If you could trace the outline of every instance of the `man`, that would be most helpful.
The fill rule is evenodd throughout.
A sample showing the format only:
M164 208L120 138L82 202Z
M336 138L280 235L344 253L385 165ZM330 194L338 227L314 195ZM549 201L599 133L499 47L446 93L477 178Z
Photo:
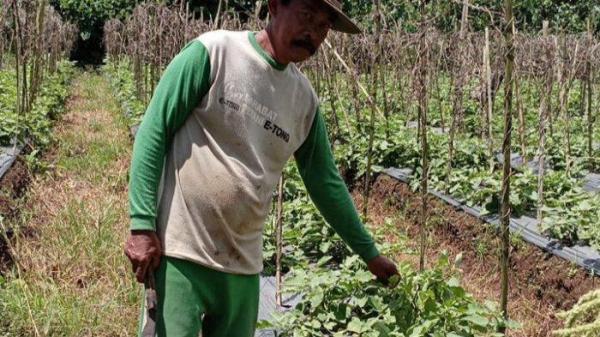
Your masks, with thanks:
M373 274L383 280L397 273L394 263L379 254L372 239L363 227L347 189L336 168L316 96L309 82L293 64L307 59L316 52L330 29L353 33L360 31L342 12L338 0L269 0L271 21L266 29L257 33L218 31L206 33L187 45L173 60L164 72L140 126L134 145L130 179L130 203L131 233L125 248L138 281L142 283L151 272L155 276L158 299L157 314L157 335L162 336L197 336L201 330L203 337L253 337L257 317L259 293L259 273L262 269L262 229L270 207L271 196L287 160L293 155L309 194L327 221L353 250L364 260Z

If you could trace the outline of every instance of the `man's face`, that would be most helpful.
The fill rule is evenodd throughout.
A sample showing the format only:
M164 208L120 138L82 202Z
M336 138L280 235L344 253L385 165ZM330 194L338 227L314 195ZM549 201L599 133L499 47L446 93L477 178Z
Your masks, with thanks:
M301 62L314 55L319 47L326 37L328 32L332 25L335 15L333 11L319 0L292 0L288 5L284 5L278 0L274 0L275 5L272 12L272 31L274 35L275 48L282 59L292 62Z

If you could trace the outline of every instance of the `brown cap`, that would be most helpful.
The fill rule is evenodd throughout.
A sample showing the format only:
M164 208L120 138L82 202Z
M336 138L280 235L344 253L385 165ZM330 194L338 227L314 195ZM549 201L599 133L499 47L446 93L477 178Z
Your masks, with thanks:
M336 20L334 21L332 29L341 32L353 34L357 34L361 32L360 28L342 11L342 6L339 0L322 0L322 2L332 9L336 15Z

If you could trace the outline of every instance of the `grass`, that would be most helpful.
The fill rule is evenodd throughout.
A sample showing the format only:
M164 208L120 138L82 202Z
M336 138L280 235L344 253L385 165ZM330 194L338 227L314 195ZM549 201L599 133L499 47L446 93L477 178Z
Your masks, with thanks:
M141 290L133 280L128 263L122 249L128 226L127 207L127 169L130 158L130 143L127 133L127 127L104 79L98 74L86 72L78 75L73 84L72 93L63 120L55 130L58 144L45 158L54 169L33 180L19 217L1 226L18 228L21 233L11 242L15 262L11 269L0 281L0 336L132 336L136 329Z

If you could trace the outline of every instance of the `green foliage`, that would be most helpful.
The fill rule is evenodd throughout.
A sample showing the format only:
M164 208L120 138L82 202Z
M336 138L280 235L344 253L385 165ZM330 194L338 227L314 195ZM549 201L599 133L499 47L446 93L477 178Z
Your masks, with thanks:
M18 115L15 113L14 108L17 98L17 93L15 71L3 70L0 73L0 86L3 90L0 91L0 145L9 145L12 139L18 135L20 131L19 124Z
M52 120L56 118L62 111L64 102L68 95L67 87L75 69L71 63L64 61L59 64L58 70L54 73L49 75L44 78L39 94L32 106L32 110L25 114L17 114L14 110L16 98L16 82L13 72L0 72L0 85L8 90L0 92L0 145L9 145L13 139L17 139L20 143L27 143L39 147L43 147L49 144L51 140L51 134Z
M563 193L560 193L560 189L553 189L559 192L549 198L547 205L543 209L546 217L542 225L542 229L554 237L571 244L580 243L588 243L596 249L600 249L600 227L597 220L600 219L600 195L591 195L584 191L571 180L575 187L571 188L565 188ZM548 177L545 181L549 181L550 184L563 185L570 180L555 174Z
M284 253L282 257L282 269L285 273L293 266L307 266L318 261L322 256L329 256L332 263L339 263L352 253L332 228L327 224L310 199L301 180L296 166L291 163L286 166L284 173L285 178L283 212L283 231ZM275 263L276 243L275 239L274 214L271 214L271 218L267 222L267 227L263 247L264 274L271 275L275 273Z
M446 254L442 254L436 267L420 273L415 272L410 265L403 263L399 265L400 277L395 276L390 281L390 288L372 280L372 275L367 271L364 264L359 263L356 256L346 259L336 271L322 266L328 259L324 259L309 271L294 269L286 279L284 291L303 294L302 299L295 309L276 318L274 325L283 330L282 336L306 337L313 336L362 336L366 337L397 336L499 336L495 332L498 326L504 323L499 312L494 304L479 305L461 286L457 277L446 278L453 269Z
M131 13L134 8L141 0L51 0L50 3L59 10L62 16L68 20L77 24L80 30L82 37L85 41L96 27L102 27L105 21L111 18L118 18L122 19Z
M392 289L377 282L356 255L352 255L348 248L324 221L306 194L295 165L290 164L285 167L283 238L282 270L286 275L284 286L285 292L302 294L302 301L290 311L276 316L273 323L259 322L262 327L272 325L281 330L283 336L305 337L316 336L494 336L498 326L505 323L496 307L493 303L480 304L461 287L457 277L450 277L456 273L460 258L452 265L445 253L440 256L437 266L419 274L406 263L399 264L400 277L394 277L391 281ZM270 218L264 237L264 274L274 274L275 241L274 221ZM392 248L385 245L381 250L386 251Z
M74 65L68 61L64 61L59 64L58 71L48 76L43 82L40 93L33 105L32 109L21 122L27 136L34 143L43 146L47 145L51 140L50 134L52 125L51 121L64 111L64 103L69 94L68 87L70 81L74 73Z
M127 60L123 60L119 62L111 62L104 66L103 69L112 90L118 101L130 127L139 124L144 113L145 109L144 103L137 97L133 73L131 70L131 63Z
M513 3L517 29L521 31L536 32L542 29L542 21L548 20L552 29L574 32L587 31L587 19L591 18L596 31L600 31L600 6L597 2L589 1L539 0L515 0ZM419 22L425 17L432 19L437 28L448 32L457 30L460 25L462 10L462 1L433 1L381 0L382 11L388 20L399 21L404 29L411 31L415 31ZM491 25L501 26L502 18L502 0L471 0L469 5L487 10L479 10L469 9L469 23L473 30L479 31ZM367 0L352 1L344 0L344 7L351 16L361 21L363 27L371 29L373 25L372 19L373 1Z
M541 30L543 20L548 20L552 29L579 32L587 30L587 19L591 18L596 31L600 31L600 5L592 1L534 0L515 0L514 4L518 30L533 32ZM459 27L462 13L462 4L458 1L435 1L381 0L382 11L386 17L386 22L398 21L405 30L415 31L419 21L425 17L432 18L436 26L443 31L453 31ZM103 25L106 20L113 18L125 19L142 0L51 0L50 2L67 19L78 24L84 40L92 34L97 34L96 30ZM470 26L475 30L482 30L489 25L501 25L502 0L475 0L469 2L474 6L488 9L489 12L471 9L469 13ZM372 10L373 0L360 0L356 1L344 0L343 5L346 12L368 30L373 29ZM247 0L229 2L229 10L237 12L243 18L255 12L256 2ZM206 1L188 0L191 10L206 12L205 18L215 14L218 4L217 0ZM266 2L262 2L262 12L266 13ZM174 3L171 0L166 3Z
M572 90L570 104L571 169L567 172L567 148L565 144L567 125L563 117L554 119L554 133L548 136L546 162L548 166L544 181L544 202L542 230L549 235L568 244L583 243L600 250L600 227L597 223L600 206L600 195L592 195L582 189L583 182L582 178L587 172L598 168L593 159L600 162L600 149L595 150L591 159L587 155L586 118L580 114L580 96L576 90ZM447 172L450 109L447 104L453 100L449 94L447 77L442 74L441 79L441 104L430 102L428 115L432 117L428 138L430 163L429 182L431 188L448 194L470 206L479 208L482 214L498 214L500 209L500 197L502 173L500 163L496 161L494 170L490 172L488 144L479 134L481 127L480 105L475 99L465 96L464 128L456 135L454 155L450 177ZM388 103L391 108L389 121L381 117L376 121L373 151L373 160L376 171L384 167L410 168L413 173L411 186L415 191L420 188L421 166L421 149L416 127L407 127L407 122L417 119L409 113L416 109L397 97L391 97ZM337 94L336 100L339 124L339 130L330 123L330 131L334 131L336 160L347 179L352 182L363 176L366 169L368 141L366 123L353 112L352 97ZM525 215L535 216L538 201L537 190L537 175L527 168L513 171L510 198L512 214L516 216ZM521 86L523 103L526 114L526 139L528 147L528 160L532 160L537 148L537 110L539 102L539 91L534 83L524 81ZM332 121L331 96L326 91L320 95L323 99L322 110L328 120ZM440 109L444 109L446 133L434 132L431 127L440 125ZM495 135L502 135L502 115L496 114L493 123ZM520 152L518 133L514 132L513 151ZM364 116L369 111L367 105L361 105L359 112ZM495 102L501 105L503 92L499 91ZM337 92L347 93L352 91L341 85ZM346 124L344 114L338 113L345 110L350 116ZM500 145L500 139L496 136L496 150ZM495 111L501 111L502 107L497 106ZM384 95L378 94L379 100Z

